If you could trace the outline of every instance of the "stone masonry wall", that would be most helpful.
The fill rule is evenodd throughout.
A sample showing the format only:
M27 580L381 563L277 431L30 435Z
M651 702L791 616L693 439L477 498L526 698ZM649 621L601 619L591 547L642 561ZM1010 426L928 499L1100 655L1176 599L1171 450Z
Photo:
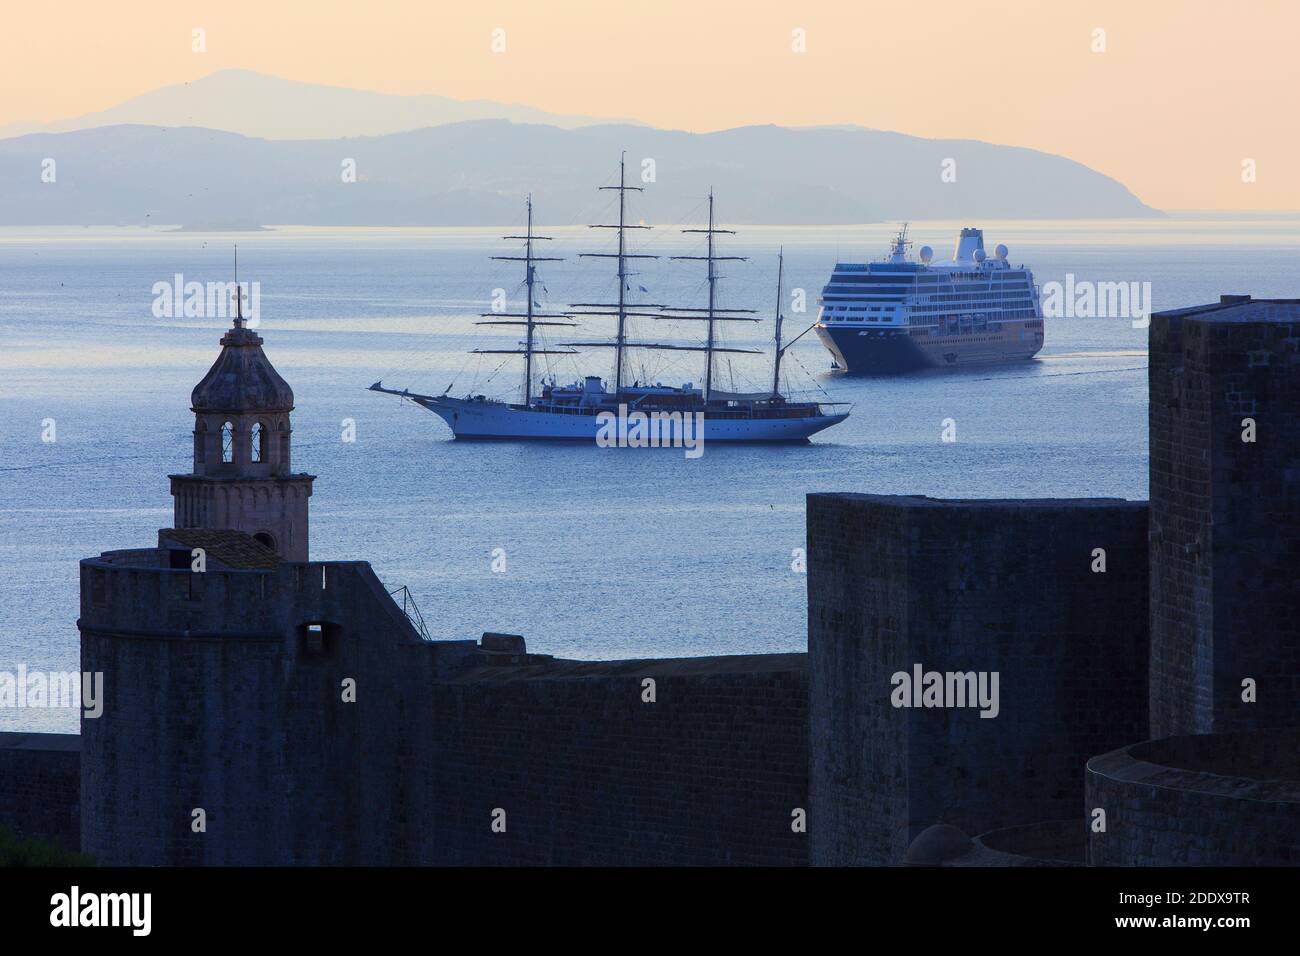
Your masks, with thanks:
M1300 642L1294 639L1300 614L1300 318L1300 303L1251 302L1157 314L1152 320L1150 340L1151 622L1151 737L1294 725L1300 720ZM1257 685L1257 702L1242 701L1242 681L1250 677ZM1255 442L1242 441L1243 419L1255 420Z
M78 736L69 734L21 733L0 733L0 824L23 838L36 838L57 843L66 850L80 850L80 781L79 777L80 743Z
M480 653L471 642L422 642L364 562L286 564L273 571L171 570L159 551L113 553L83 562L82 669L104 672L104 715L82 722L83 848L107 865L253 865L805 863L807 834L792 830L793 814L807 805L807 684L805 655L585 663ZM506 833L492 832L492 810L506 810ZM646 677L656 680L654 704L641 701ZM356 702L342 701L342 683L355 680ZM316 648L303 629L312 622L323 626ZM192 812L203 809L207 830L195 833Z
M436 675L434 646L420 640L364 562L283 565L276 572L171 570L142 564L158 552L127 552L82 562L82 668L104 673L104 710L98 719L82 719L82 848L106 865L356 864L389 862L394 854L389 831L394 812L393 781L398 770L389 758L388 732L396 720L395 700L406 682L431 681ZM344 702L342 681L356 681L357 704ZM303 630L312 622L325 628L317 647ZM407 660L392 649L403 644L423 653ZM192 827L196 808L204 810L206 831ZM396 672L403 659L412 671Z
M529 667L485 668L431 687L430 708L421 718L427 741L417 748L427 768L430 790L412 795L408 811L429 832L420 863L486 865L634 865L807 864L807 833L793 830L795 809L807 810L807 656L791 655L586 663L563 661ZM498 807L506 812L506 832L492 832L492 812ZM655 703L642 701L645 678L655 680Z
M808 562L811 759L810 779L811 861L816 865L898 863L919 831L939 822L973 833L1078 816L1083 805L1083 770L1088 757L1143 737L1147 724L1147 531L1145 503L1115 500L943 501L914 497L819 494L808 498ZM976 708L896 708L891 704L892 674L911 671L916 663L928 671L999 672L1000 714L983 719ZM1092 571L1096 547L1106 549L1106 572Z
M1087 805L1105 810L1105 829L1088 828L1089 863L1098 866L1300 866L1300 732L1293 729L1176 737L1136 744L1091 759L1087 769Z

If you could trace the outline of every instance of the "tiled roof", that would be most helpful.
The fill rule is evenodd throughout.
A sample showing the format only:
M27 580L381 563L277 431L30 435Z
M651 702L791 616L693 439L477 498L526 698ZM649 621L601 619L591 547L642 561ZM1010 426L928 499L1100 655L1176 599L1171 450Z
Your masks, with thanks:
M160 546L165 546L166 540L191 548L202 548L208 556L233 569L242 570L268 570L276 568L281 560L275 552L244 532L232 530L204 529L160 529Z

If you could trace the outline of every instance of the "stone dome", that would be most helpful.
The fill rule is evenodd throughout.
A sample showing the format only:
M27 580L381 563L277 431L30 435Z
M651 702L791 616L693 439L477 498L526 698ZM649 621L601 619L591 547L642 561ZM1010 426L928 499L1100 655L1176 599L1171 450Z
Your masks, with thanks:
M242 320L236 320L235 326L228 330L220 341L222 351L206 375L193 389L191 403L193 412L287 412L293 410L294 400L292 389L276 371L262 350L263 338L243 326Z

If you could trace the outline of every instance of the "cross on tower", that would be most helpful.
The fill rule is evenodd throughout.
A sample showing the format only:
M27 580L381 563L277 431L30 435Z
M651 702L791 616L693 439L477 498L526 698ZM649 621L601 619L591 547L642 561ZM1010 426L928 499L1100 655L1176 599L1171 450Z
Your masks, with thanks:
M233 323L236 329L245 329L245 320L242 314L243 291L238 279L237 258L237 243L234 246L234 278L236 301L237 313Z

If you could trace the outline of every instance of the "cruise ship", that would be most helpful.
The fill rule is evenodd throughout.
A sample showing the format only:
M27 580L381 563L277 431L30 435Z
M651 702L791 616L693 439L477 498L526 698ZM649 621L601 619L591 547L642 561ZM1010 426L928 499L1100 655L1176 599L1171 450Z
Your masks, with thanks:
M919 249L919 260L911 258L906 225L902 226L886 259L864 264L838 263L822 293L816 332L833 357L833 366L851 373L888 375L935 367L955 367L1026 360L1037 354L1044 345L1044 326L1038 291L1029 268L1009 264L1007 246L998 244L992 257L986 255L981 228L962 228L951 261L935 262L929 245Z
M369 389L409 399L444 419L457 439L586 441L604 445L616 421L620 447L699 446L702 442L804 443L812 435L844 420L850 412L842 403L790 400L781 393L781 360L790 343L782 342L781 269L778 264L777 303L770 389L743 393L722 390L715 382L715 355L722 353L763 353L758 349L725 346L719 335L723 323L759 321L753 310L719 306L717 263L746 258L717 254L717 237L735 232L715 226L713 196L709 196L707 226L681 231L705 237L705 256L671 256L705 263L706 304L696 307L678 307L633 300L630 266L634 260L659 258L628 251L627 231L653 228L642 221L628 222L626 195L644 187L627 185L621 160L618 185L598 188L619 191L619 221L590 227L615 230L617 251L582 253L582 257L616 260L617 293L609 301L572 303L563 311L541 312L535 300L539 264L559 260L534 254L536 245L551 238L533 233L531 196L527 204L526 232L504 238L523 241L523 255L492 257L523 263L526 304L517 312L483 313L481 325L516 326L522 338L507 348L478 348L473 353L520 356L523 366L518 401L480 395L428 395L374 383ZM629 380L627 354L640 349L700 352L704 355L702 384L687 382L679 386ZM576 355L593 349L612 349L614 370L608 380L591 374L569 384L560 384L554 374L538 376L539 357ZM633 328L658 320L699 323L702 341L683 343L644 341ZM551 327L576 326L587 320L612 321L612 338L544 344L542 334Z

